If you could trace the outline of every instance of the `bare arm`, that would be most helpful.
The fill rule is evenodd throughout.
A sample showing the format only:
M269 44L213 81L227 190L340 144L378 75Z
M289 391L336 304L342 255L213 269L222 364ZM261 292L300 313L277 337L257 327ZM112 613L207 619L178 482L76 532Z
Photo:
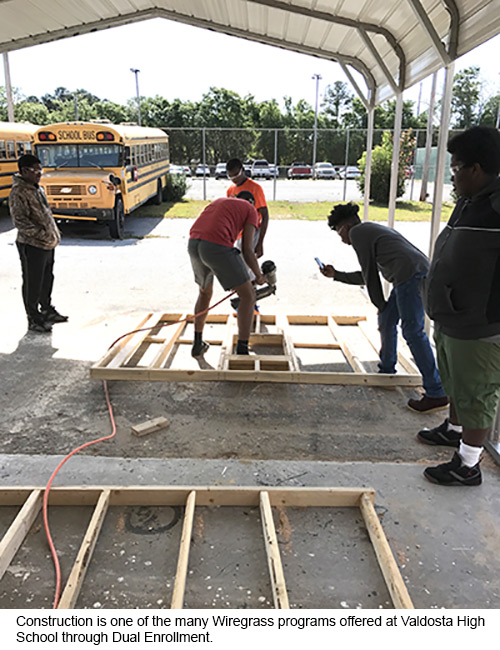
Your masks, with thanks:
M263 256L263 243L265 235L267 230L269 219L269 212L267 206L264 206L260 208L259 207L258 211L261 217L261 224L259 230L259 240L256 246L255 251L256 257L259 258Z
M242 251L245 262L255 275L255 282L258 284L264 284L265 280L262 274L254 251L253 244L255 231L256 229L254 225L247 223L244 227L242 237Z

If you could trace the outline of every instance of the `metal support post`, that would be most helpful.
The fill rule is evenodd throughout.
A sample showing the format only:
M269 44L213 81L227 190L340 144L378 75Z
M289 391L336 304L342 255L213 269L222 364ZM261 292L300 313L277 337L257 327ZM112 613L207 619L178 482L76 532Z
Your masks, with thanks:
M435 241L439 233L440 225L442 203L445 167L446 161L448 135L450 120L453 78L454 74L454 64L453 62L445 67L445 76L440 125L436 166L434 189L434 195L431 220L431 230L429 250L429 258L432 258Z
M432 146L433 132L433 122L435 101L437 81L437 72L434 72L432 79L432 86L429 106L427 126L426 137L425 158L423 168L420 195L420 201L425 201L427 197L427 188L429 173Z
M314 129L313 138L313 155L312 160L313 176L314 180L314 170L316 162L317 144L317 133L318 111L319 85L319 81L322 78L320 74L314 74L311 78L316 80L315 103Z
M389 199L388 212L388 226L394 228L395 218L396 198L397 192L399 168L400 147L403 101L403 94L400 90L396 97L396 106L393 137L393 151L391 167L391 173Z
M345 161L344 174L343 199L344 202L346 200L347 188L347 169L349 162L349 141L350 131L349 127L347 128L346 139Z
M372 155L373 143L374 121L374 106L369 106L368 111L368 115L366 153L365 178L364 183L364 196L363 217L363 221L367 221L369 216L370 187L371 181L371 171Z
M8 52L3 52L4 68L5 81L8 117L8 121L13 122L15 121L14 116L12 89L10 74L10 69L8 57Z

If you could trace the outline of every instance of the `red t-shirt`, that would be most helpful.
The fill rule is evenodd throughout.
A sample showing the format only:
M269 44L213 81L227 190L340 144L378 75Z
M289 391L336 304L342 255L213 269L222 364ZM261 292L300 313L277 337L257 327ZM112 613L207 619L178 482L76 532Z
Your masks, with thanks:
M257 228L259 221L259 217L255 208L247 200L232 198L220 198L215 200L206 207L194 223L190 231L190 239L199 239L229 247L233 247L237 236L247 223L253 225Z

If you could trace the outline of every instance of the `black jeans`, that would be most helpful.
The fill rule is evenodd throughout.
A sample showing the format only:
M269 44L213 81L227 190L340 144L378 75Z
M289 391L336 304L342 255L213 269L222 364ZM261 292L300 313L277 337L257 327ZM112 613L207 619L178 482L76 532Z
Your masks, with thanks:
M51 297L54 279L53 271L54 259L54 249L48 250L43 249L27 244L16 242L21 261L22 271L22 294L26 312L29 320L35 322L41 322L42 318L40 312L40 308L45 311L51 304Z

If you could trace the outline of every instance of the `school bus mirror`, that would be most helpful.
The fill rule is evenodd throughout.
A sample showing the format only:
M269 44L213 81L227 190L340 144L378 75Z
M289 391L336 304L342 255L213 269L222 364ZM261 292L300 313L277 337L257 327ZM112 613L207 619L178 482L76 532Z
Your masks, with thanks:
M109 177L110 182L114 185L117 186L121 185L121 179L118 177L112 174L110 174Z

